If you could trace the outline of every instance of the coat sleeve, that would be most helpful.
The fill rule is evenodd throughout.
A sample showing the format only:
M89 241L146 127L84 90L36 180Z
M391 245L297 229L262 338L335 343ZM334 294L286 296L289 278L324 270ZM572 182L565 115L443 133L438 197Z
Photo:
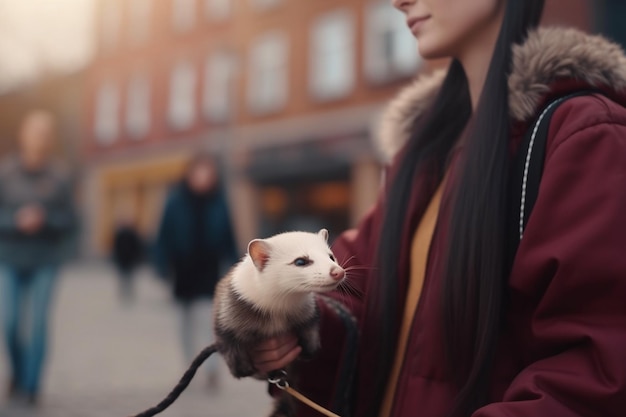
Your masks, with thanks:
M608 122L592 124L555 143L548 152L538 198L521 243L511 277L512 289L526 299L533 310L529 328L517 330L527 333L525 346L528 364L510 384L502 402L494 403L477 410L472 417L623 417L626 412L626 218L626 119L622 123Z
M374 238L382 215L380 202L363 220L356 229L346 231L336 239L332 246L336 259L347 271L346 284L343 289L318 299L318 306L321 314L320 327L321 349L311 361L297 363L297 383L300 390L316 402L342 415L342 408L350 406L350 391L353 385L354 369L356 364L357 350L361 349L358 340L360 323L364 310L367 288L376 246ZM298 417L318 417L317 413L308 407L298 404Z

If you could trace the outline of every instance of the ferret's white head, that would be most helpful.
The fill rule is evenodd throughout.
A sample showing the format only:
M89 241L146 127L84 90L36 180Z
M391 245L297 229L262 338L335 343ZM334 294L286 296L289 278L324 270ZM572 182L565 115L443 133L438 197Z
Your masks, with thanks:
M335 289L344 278L345 272L338 264L328 244L328 232L325 228L316 233L298 232L290 232L279 234L263 240L257 239L250 242L248 246L248 254L259 274L259 279L279 293L287 294L291 293L324 292Z

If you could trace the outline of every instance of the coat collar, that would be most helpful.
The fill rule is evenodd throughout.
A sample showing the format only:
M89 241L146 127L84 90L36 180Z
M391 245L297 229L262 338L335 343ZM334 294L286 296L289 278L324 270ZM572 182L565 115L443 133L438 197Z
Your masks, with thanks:
M515 121L525 121L533 116L555 81L562 79L571 79L579 81L591 87L608 87L616 91L626 90L626 56L620 46L599 35L590 35L575 29L553 28L542 28L530 33L525 43L513 47L513 68L509 80L509 103L511 118ZM445 71L441 70L430 75L420 77L402 91L389 105L383 115L380 127L378 146L386 159L390 160L408 139L413 122L431 104L437 93L445 75Z

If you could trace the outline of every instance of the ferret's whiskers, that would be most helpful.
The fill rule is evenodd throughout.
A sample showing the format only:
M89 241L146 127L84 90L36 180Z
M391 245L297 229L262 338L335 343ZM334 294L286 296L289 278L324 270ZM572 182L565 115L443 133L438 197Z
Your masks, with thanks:
M340 266L345 269L347 264L351 261L357 257L354 255L341 262Z
M346 272L356 270L376 270L377 268L372 266L358 265L354 265L356 266L352 266L344 268L344 269Z
M349 277L345 277L347 278L342 282L342 286L347 290L351 292L355 295L361 296L362 294L362 290L361 290L351 281L350 281Z
M349 281L349 277L346 277L340 284L337 289L346 296L345 300L351 304L352 304L353 300L351 299L354 298L361 299L363 294L361 290L356 287L353 283ZM351 308L354 305L350 305Z
M340 292L341 294L341 300L344 305L351 311L354 311L355 307L355 296L351 295L352 291L353 290L349 290L344 287L342 287Z

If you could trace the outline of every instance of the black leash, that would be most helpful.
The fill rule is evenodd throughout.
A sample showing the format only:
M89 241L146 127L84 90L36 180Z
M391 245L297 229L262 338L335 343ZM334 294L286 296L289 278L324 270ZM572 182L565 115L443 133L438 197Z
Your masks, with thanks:
M217 344L213 344L202 350L194 359L191 364L178 383L168 395L157 405L131 417L152 417L162 412L175 402L182 392L187 388L198 369L211 355L218 351Z

